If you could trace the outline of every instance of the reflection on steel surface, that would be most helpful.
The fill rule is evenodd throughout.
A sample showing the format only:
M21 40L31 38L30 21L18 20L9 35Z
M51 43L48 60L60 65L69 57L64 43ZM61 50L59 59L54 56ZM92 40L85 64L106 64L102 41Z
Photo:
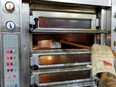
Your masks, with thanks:
M62 64L75 63L89 62L90 62L90 54L72 54L68 55L70 54L64 55L60 54L62 55L52 55L46 56L48 55L44 56L39 56L39 60L38 61L40 65L44 65L57 64Z
M38 78L39 80L38 79L39 83L45 83L54 82L65 81L72 80L83 79L90 78L90 71L86 71L88 70L84 71L72 72L61 73L47 74L38 75L40 76Z

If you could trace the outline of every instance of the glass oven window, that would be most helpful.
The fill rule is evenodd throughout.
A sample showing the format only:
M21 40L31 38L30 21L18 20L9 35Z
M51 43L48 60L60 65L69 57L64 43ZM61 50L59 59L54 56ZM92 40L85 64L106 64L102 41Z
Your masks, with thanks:
M90 70L84 70L86 71L81 71L71 72L67 72L57 73L47 74L43 74L39 75L39 79L38 77L39 81L38 79L39 83L45 83L56 82L65 81L76 80L83 79L90 78Z
M68 28L66 29L71 28L87 29L91 29L91 19L76 19L62 18L51 18L43 17L39 17L39 28Z
M90 54L77 54L79 55L73 54L62 55L64 54L60 55L50 55L42 56L44 55L37 57L39 58L38 63L39 61L39 65L47 65L58 64L62 64L75 63L88 62L90 62Z

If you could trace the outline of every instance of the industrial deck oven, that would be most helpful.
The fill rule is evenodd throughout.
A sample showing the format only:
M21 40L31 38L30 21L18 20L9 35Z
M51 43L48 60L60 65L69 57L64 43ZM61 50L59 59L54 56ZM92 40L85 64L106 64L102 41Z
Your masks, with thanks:
M1 0L0 3L0 87L97 87L95 80L91 75L91 69L86 66L91 64L91 46L96 43L101 44L106 44L112 47L113 50L116 51L116 38L114 37L116 29L116 18L115 20L116 15L115 11L116 1L114 0L22 0Z

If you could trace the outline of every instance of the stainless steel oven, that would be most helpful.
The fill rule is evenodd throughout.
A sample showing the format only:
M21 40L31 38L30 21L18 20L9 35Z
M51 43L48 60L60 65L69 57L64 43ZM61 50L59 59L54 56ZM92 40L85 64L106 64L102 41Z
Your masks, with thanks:
M91 64L91 53L90 49L85 48L85 46L91 47L93 43L100 43L101 38L101 34L107 34L107 32L108 31L96 29L101 25L99 25L100 21L97 17L96 13L95 8L93 8L89 9L89 7L85 8L81 7L76 8L77 13L76 11L75 13L75 9L66 9L65 5L63 3L63 6L61 5L63 9L58 9L60 8L54 5L53 6L49 6L41 5L40 3L40 7L39 5L34 8L32 4L31 8L30 25L31 40L32 42L31 47L32 45L31 58L31 75L32 73L31 80L31 84L36 87L36 86L41 87L90 87L94 87L96 86L95 81L91 76L91 69L86 67L88 66L87 65ZM80 44L82 45L80 48Z
M91 75L91 69L85 66L91 64L91 47L94 43L103 44L107 44L115 49L115 39L111 40L111 34L115 35L114 29L111 33L111 27L115 27L116 22L112 22L115 24L111 26L111 21L116 21L110 16L114 17L111 11L112 7L114 9L111 4L112 1L115 2L114 0L105 0L107 1L101 0L66 0L68 1L62 0L1 0L0 3L0 42L0 86L3 87L96 87L95 81Z

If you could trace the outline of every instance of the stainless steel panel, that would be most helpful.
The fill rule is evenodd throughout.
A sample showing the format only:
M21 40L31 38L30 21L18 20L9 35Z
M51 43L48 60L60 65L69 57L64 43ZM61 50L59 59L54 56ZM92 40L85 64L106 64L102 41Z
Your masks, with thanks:
M3 53L2 48L2 42L1 44L2 40L2 37L1 32L0 33L0 74L1 72L0 77L0 87L3 87L2 82L3 84L3 71L2 73L3 69L3 66L2 61L3 61L2 54L3 56L2 51ZM1 29L1 19L0 21L0 31L1 31L2 27ZM1 18L1 7L0 9L0 20ZM1 0L0 2L0 8L1 6Z
M39 74L47 74L54 73L67 72L74 72L79 71L90 70L90 68L86 67L86 65L81 64L83 65L79 64L81 65L75 65L75 63L73 63L72 66L67 64L67 66L63 65L65 66L59 67L58 66L56 67L55 68L53 64L52 67L44 67L46 68L42 67L43 68L39 67L39 70L32 70L32 72L34 75ZM88 65L88 64L87 63L87 65Z
M32 55L35 56L33 55L37 56L38 59L38 56L42 55L46 55L57 54L83 54L90 53L90 50L84 49L58 49L54 50L56 49L53 49L49 50L35 50L31 51Z
M107 28L106 24L107 22L107 13L106 9L102 9L101 12L101 30L106 30ZM106 34L101 34L101 44L106 44Z
M33 2L36 3L39 1L46 1L58 2L67 3L80 4L91 5L104 6L111 6L111 0L38 0L38 1L36 0L32 0L32 4Z
M0 20L1 18L0 23L0 38L1 46L0 44L1 48L0 46L1 52L1 58L2 58L1 60L0 58L1 62L2 70L0 70L1 72L2 77L1 78L2 82L1 80L1 87L8 87L15 86L19 86L20 82L19 84L20 80L20 70L19 66L20 60L19 62L20 58L19 60L20 56L20 48L19 50L20 45L19 44L21 43L17 43L21 40L19 39L20 35L20 32L19 34L20 28L20 18L21 18L20 16L21 0L1 0L0 3ZM16 67L14 66L10 68L17 68L16 69L16 73L14 72L13 71L11 75L9 72L9 75L13 76L13 74L17 76L16 77L17 79L15 80L11 79L12 83L10 82L9 83L7 79L6 81L8 74L6 70L6 66L5 65L7 64L3 63L6 61L4 60L3 59L7 59L4 57L6 57L5 50L6 50L9 45L9 50L10 48L13 49L14 49L18 52L17 53L12 55L16 56L16 58L15 62L17 63ZM14 3L15 8L13 12L10 12L6 10L5 6L6 2L8 2L9 1L13 3ZM6 28L6 23L9 21L13 21L11 22L15 23L15 29L11 31ZM7 39L3 37L5 37L6 34L6 36L9 35ZM16 48L12 48L14 46L16 46L17 44L17 47ZM10 69L12 70L14 69ZM15 69L14 70L15 72Z
M114 51L116 51L116 46L115 45L116 37L115 39L116 33L116 0L112 0L112 15L111 16L112 20L111 33L111 46Z
M36 29L29 32L34 33L36 33L41 34L39 33L43 34L41 33L46 34L63 34L64 32L64 34L68 33L79 34L77 33L90 34L98 34L102 33L106 34L109 33L105 30L92 30L88 29L90 30L85 30L77 29L79 30L75 29L68 29L70 30L63 29L65 30L61 29L55 29L49 28L45 29L44 27L44 29L40 28L41 29Z
M29 56L29 51L31 47L31 43L29 37L29 12L30 14L29 9L29 4L23 3L21 6L22 10L21 8L22 15L21 13L21 20L20 18L21 22L21 33L20 31L21 37L21 42L20 40L21 46L21 53L20 58L21 56L20 60L21 58L20 62L22 63L20 63L21 71L20 70L21 76L20 74L21 78L20 76L21 82L21 87L30 87L30 66L29 68L30 64L29 66L30 62L29 58L30 54Z
M96 13L95 9L96 7L95 6L91 6L79 5L75 4L77 5L73 4L71 4L57 3L51 2L53 3L49 2L50 3L46 2L40 2L37 4L38 3L32 4L30 5L30 9L33 11L48 11L57 12L55 11L60 12L64 12L77 13L84 13L95 14Z
M19 54L20 56L19 47L19 43L18 45L19 41L19 35L7 34L8 35L3 35L3 44L4 58L4 87L19 86L20 86L20 75L18 74L20 74L19 70L20 72L19 65ZM10 60L9 58L10 56ZM12 60L11 58L12 56Z
M5 5L8 0L3 0L0 2L2 2L1 5L2 8L1 9L2 19L1 17L2 23L1 22L2 26L2 29L1 30L6 32L10 32L8 31L12 32L6 28L6 23L9 21L11 21L15 23L15 29L11 31L15 32L13 31L18 32L20 31L20 20L19 22L20 18L20 13L19 15L20 11L21 0L16 1L18 0L9 0L10 1L14 3L15 7L15 8L14 12L10 13L6 10Z

